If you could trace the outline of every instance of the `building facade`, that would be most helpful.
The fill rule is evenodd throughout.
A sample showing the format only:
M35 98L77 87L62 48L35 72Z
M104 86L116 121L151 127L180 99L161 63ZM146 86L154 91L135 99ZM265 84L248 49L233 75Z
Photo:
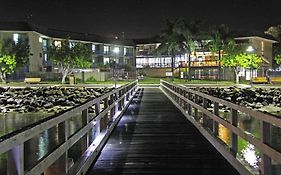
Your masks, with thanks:
M134 68L136 64L135 61L135 43L131 40L124 40L107 38L96 35L85 33L81 33L51 29L44 28L36 26L31 24L18 22L10 23L5 23L1 22L0 25L0 41L7 39L12 39L16 43L20 40L27 39L30 47L30 52L29 63L24 70L28 72L52 72L56 67L48 57L48 48L53 42L56 46L60 44L61 40L65 39L69 39L70 43L80 42L85 44L91 49L93 53L92 60L92 68L104 67L110 63L110 62L114 61L121 67L125 65Z
M230 69L222 68L220 62L218 53L213 54L208 50L206 50L199 45L195 43L196 47L196 51L190 54L186 54L176 55L175 62L175 70L174 75L183 78L187 76L183 75L188 72L187 69L189 62L189 56L190 56L191 74L190 76L194 79L218 79L219 73L220 72L221 79L233 79L233 72L230 73ZM166 77L166 72L170 72L171 62L171 56L167 55L156 55L155 51L160 44L159 42L147 42L147 43L140 41L136 47L136 68L141 72L151 76ZM258 71L254 71L254 76L264 76L266 70L272 68L273 62L273 44L277 42L275 40L257 36L248 36L246 37L235 37L236 43L246 45L252 49L248 51L256 54L264 59L264 62L261 67ZM242 70L240 76L246 79L250 79L250 70Z

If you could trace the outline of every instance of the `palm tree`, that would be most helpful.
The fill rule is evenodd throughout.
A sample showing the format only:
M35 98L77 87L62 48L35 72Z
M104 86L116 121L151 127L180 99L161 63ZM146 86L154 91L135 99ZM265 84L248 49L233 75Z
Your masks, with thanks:
M185 31L187 32L184 32L185 37L187 46L188 58L188 67L189 73L188 80L191 81L191 61L190 56L191 52L195 51L196 47L195 42L196 40L198 47L205 47L202 45L204 45L202 41L206 37L207 33L204 29L205 29L204 25L202 21L197 20L195 21L191 21L190 23L186 23L185 26Z
M221 67L220 63L221 57L221 51L226 44L229 39L231 39L230 34L229 27L223 24L222 24L220 25L211 27L209 32L209 36L210 40L211 40L209 44L209 48L212 53L213 54L218 53L219 66L218 71L218 78L221 79Z
M161 43L157 49L156 48L156 52L159 54L167 54L171 56L171 62L172 82L174 78L174 76L175 58L177 54L181 54L185 53L189 50L191 43L190 45L191 38L189 38L190 34L190 32L186 27L186 22L182 19L177 19L173 21L171 21L167 20L167 29L162 32L160 36L160 39Z

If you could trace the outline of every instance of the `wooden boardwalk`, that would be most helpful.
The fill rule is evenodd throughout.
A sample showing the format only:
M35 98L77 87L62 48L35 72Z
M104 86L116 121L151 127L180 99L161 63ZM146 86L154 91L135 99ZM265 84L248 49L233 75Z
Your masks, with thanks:
M116 127L102 151L96 162L89 170L88 174L102 175L111 174L167 174L172 175L176 174L195 175L237 175L239 174L199 132L181 113L165 95L157 88L144 88L143 93L139 94L140 96L135 98Z

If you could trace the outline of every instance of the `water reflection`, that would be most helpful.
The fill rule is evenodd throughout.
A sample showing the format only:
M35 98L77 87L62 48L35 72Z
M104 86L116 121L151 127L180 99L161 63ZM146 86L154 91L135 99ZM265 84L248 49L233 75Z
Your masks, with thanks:
M238 158L243 164L251 169L255 172L258 172L260 159L259 151L251 144L248 142L238 137L238 151L237 156ZM242 129L245 132L249 133L254 136L258 138L259 138L260 134L260 126L259 122L255 119L246 115L242 114L238 114L238 127ZM227 128L220 124L219 125L219 138L230 147L231 141L231 132ZM223 116L223 118L228 119L230 118L230 113L220 113L220 116Z
M25 170L28 170L35 166L38 162L58 147L62 142L62 141L58 135L59 131L58 125L56 126L44 131L26 142L24 146L25 158ZM22 114L9 113L0 115L0 136L2 136L16 130L35 122L39 121L39 120L51 115L51 114L34 113L26 114ZM72 135L81 129L82 125L82 121L81 114L77 113L76 116L71 117L68 121L68 126L69 134ZM76 160L81 156L81 150L80 141L70 149L68 154L69 158ZM0 154L0 174L7 174L7 154ZM96 131L95 128L91 130L90 140L93 141L95 138Z
M248 164L256 169L260 168L259 167L258 165L259 165L260 158L259 154L255 149L254 145L248 143L245 148L244 147L241 151L241 155L240 153L241 158L247 162Z

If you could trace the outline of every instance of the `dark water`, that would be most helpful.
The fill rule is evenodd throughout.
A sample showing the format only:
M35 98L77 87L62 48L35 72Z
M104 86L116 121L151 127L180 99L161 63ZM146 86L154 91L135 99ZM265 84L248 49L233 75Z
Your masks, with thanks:
M25 163L25 170L28 170L35 166L37 162L44 158L47 155L57 148L62 142L58 137L58 125L51 128L41 133L24 143ZM48 116L53 114L42 113L20 114L16 114L10 113L8 114L0 114L0 136L2 136L29 124L33 123ZM82 126L81 114L76 114L68 120L68 128L71 135L75 134ZM78 141L68 152L68 155L71 160L75 162L82 154L81 149L81 145ZM7 153L0 154L0 174L7 174ZM95 129L91 130L90 140L92 141L95 136Z

